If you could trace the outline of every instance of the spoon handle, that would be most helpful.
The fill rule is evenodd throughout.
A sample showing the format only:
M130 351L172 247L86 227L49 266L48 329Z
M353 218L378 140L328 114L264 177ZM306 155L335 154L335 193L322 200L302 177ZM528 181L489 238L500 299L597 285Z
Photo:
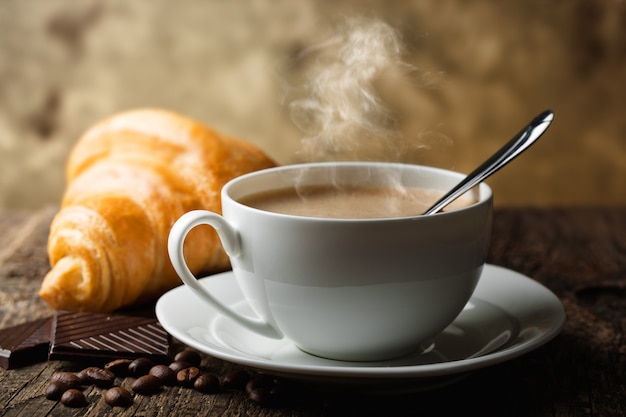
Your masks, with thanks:
M546 130L554 118L554 112L547 110L537 116L523 129L507 143L487 160L467 176L458 184L426 211L422 214L427 215L433 214L439 211L473 187L487 178L518 156L537 140Z

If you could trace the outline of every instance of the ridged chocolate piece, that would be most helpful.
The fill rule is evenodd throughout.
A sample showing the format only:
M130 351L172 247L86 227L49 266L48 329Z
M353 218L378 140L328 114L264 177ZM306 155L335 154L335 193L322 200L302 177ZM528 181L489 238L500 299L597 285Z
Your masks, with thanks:
M124 358L128 359L140 357L147 357L157 360L167 360L169 351L170 337L155 318L122 315L76 312L60 312L55 315L52 326L52 334L49 355L50 360L93 360L97 359L108 360Z
M7 369L13 369L48 360L47 359L51 335L51 326L52 318L45 318L5 328L0 330L0 367Z

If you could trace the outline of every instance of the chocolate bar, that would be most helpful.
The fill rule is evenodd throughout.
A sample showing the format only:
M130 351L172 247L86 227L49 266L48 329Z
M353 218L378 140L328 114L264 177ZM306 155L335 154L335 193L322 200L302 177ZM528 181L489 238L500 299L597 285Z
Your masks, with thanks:
M84 359L91 360L100 359L104 360L127 359L146 357L159 361L164 361L168 360L170 337L155 318L122 315L76 312L59 312L54 317L52 325L52 333L49 354L49 360L73 360Z
M40 362L46 361L50 342L51 322L52 318L44 318L5 328L0 330L0 367L7 369L12 369L21 367Z

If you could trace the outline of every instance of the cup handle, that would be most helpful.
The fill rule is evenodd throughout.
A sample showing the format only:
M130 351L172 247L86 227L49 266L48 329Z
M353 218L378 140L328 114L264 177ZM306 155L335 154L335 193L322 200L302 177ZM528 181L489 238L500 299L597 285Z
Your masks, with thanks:
M176 221L170 232L168 240L168 250L171 262L180 279L193 290L195 294L215 308L221 313L254 332L264 336L276 339L283 339L282 333L263 320L246 317L237 313L214 297L198 280L190 270L185 261L183 251L183 247L186 236L194 227L205 224L211 226L216 230L226 252L231 258L239 255L241 251L240 238L239 233L221 216L213 212L202 210L195 210L185 214Z

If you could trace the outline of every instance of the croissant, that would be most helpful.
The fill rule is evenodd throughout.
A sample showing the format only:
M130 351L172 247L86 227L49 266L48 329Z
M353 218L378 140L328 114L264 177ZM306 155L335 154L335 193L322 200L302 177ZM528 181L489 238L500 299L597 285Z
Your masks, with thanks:
M223 185L232 178L256 170L275 166L274 162L257 148L246 142L222 135L191 119L169 111L154 109L140 109L119 114L97 124L84 133L72 150L66 168L67 183L60 210L51 222L48 245L51 269L43 279L39 295L51 307L58 310L110 312L123 307L141 304L154 299L180 283L167 256L167 240L170 228L181 215L190 210L199 209L221 212L220 192ZM214 231L208 227L201 226L194 229L187 237L184 249L186 259L193 273L222 271L229 267L229 261Z

